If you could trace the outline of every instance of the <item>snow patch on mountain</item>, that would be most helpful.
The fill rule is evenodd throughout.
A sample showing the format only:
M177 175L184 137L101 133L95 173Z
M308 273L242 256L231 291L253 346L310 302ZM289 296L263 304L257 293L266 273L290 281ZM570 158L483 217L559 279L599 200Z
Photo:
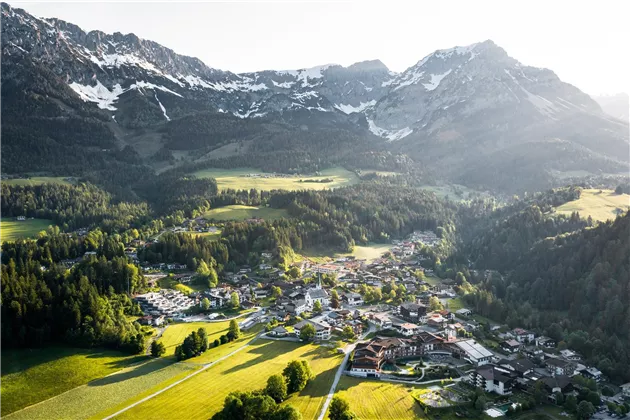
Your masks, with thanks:
M214 86L205 81L199 77L191 75L188 75L182 78L188 83L190 87L215 88L214 87Z
M155 98L163 113L163 114L167 121L170 121L170 119L167 114L166 111L166 110L162 103L160 102L158 98L157 93L154 93Z
M276 81L272 80L272 84L276 87L287 89L291 88L296 83L292 82L288 82L278 83Z
M372 100L367 102L361 102L357 107L347 104L335 104L334 107L339 110L347 114L355 113L359 113L375 105L377 101L376 100Z
M393 90L397 90L405 86L408 86L416 83L423 77L424 73L423 71L418 72L416 71L412 73L406 73L402 78L403 81L399 83L398 84Z
M151 89L155 90L155 89L163 91L172 94L181 98L183 96L178 93L171 90L163 86L154 84L149 82L140 81L136 81L135 83L130 86L127 90L136 89Z
M423 85L428 91L432 91L436 89L439 85L442 79L451 73L452 69L449 69L449 70L442 74L437 75L433 74L431 76L431 81L428 83L424 83Z
M111 91L108 89L97 80L96 82L96 86L82 85L74 82L69 85L79 96L83 101L96 103L99 108L114 111L117 109L113 105L118 98L119 95L123 93L123 90L119 84L116 84Z
M390 142L393 141L399 140L411 134L414 131L408 127L406 127L400 130L387 130L377 126L376 125L373 120L367 118L369 129L372 133L380 137L387 138Z
M309 86L309 79L319 79L323 78L323 72L328 68L336 64L328 64L326 65L317 66L310 68L296 70L292 70L278 71L278 73L283 74L288 74L292 76L296 77L297 81L300 82L303 87Z

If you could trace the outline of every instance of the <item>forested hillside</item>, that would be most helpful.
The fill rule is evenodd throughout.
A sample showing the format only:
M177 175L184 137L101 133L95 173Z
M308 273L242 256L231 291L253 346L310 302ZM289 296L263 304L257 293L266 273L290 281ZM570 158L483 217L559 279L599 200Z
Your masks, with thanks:
M36 241L18 241L14 243L5 242L2 246L2 337L3 347L25 347L40 346L50 342L63 341L80 346L88 347L100 345L137 353L143 350L145 339L139 325L128 321L125 315L140 314L139 307L123 292L141 290L146 285L136 266L129 263L125 257L112 255L107 252L108 242L116 240L105 235L95 233L81 239L58 234L53 231ZM58 263L63 259L75 258L87 251L94 251L98 254L85 260L75 269L70 271ZM122 245L116 241L119 245L114 247L122 255Z
M494 276L478 285L481 289L478 293L468 296L469 300L480 313L498 320L505 320L512 326L523 326L527 328L537 328L581 353L607 375L613 378L627 378L630 374L630 308L628 304L630 292L630 213L592 228L586 228L540 241L513 262L509 274L503 278Z

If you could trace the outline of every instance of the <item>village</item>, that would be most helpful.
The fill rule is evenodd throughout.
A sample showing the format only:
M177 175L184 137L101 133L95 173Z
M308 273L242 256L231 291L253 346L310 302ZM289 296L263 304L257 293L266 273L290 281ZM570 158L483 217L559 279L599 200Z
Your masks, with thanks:
M618 388L608 384L600 371L584 362L580 355L553 339L524 329L495 324L466 308L453 282L435 277L432 271L422 266L424 258L417 250L422 246L435 247L440 239L432 232L416 232L404 241L393 241L389 252L374 261L359 260L351 256L318 263L305 259L293 265L288 276L273 265L272 252L261 253L261 263L256 267L242 266L238 272L224 273L222 282L215 288L184 295L167 290L136 298L144 304L153 302L144 321L159 326L170 317L185 322L223 318L217 311L235 306L248 312L240 324L243 329L258 324L266 325L260 337L274 340L309 341L333 348L347 355L342 374L353 377L414 384L445 382L449 384L427 395L425 403L434 408L455 405L457 400L466 401L471 390L482 389L488 396L483 412L490 417L501 417L523 408L531 398L544 398L552 405L583 392L599 390L596 418L612 418L627 413L625 404L630 395L630 383ZM183 283L189 282L195 273L180 273L175 277ZM168 264L159 269L176 270L186 268ZM199 313L205 299L208 314ZM391 299L381 296L389 291Z
M172 322L211 322L239 317L239 326L246 331L256 325L263 325L259 335L262 339L313 342L347 355L339 372L350 377L416 385L434 383L433 392L425 394L420 403L432 408L457 408L458 402L469 402L473 391L480 388L486 394L482 410L489 417L501 417L527 408L530 400L543 398L549 405L557 405L582 393L595 392L592 403L598 410L594 418L619 418L625 416L630 395L630 383L619 387L610 384L599 370L585 362L579 354L553 339L527 330L494 323L466 307L461 292L452 280L437 278L431 269L423 267L424 257L418 249L438 245L440 240L434 232L415 232L403 241L393 241L388 252L372 261L346 256L316 262L307 258L293 264L286 272L275 266L273 252L261 252L258 266L240 266L236 272L223 272L218 286L185 293L178 290L159 288L160 280L166 278L177 284L190 285L196 275L184 265L175 263L151 264L139 263L135 250L147 244L135 239L125 251L128 258L140 265L152 291L135 296L145 315L139 319L140 323L162 328ZM216 232L217 228L208 224L192 224L194 230ZM170 230L177 232L192 229L189 222Z

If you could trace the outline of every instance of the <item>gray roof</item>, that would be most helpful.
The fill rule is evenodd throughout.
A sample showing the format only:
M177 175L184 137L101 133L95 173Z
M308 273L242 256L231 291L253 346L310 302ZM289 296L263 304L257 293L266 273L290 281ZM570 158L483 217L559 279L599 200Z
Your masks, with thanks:
M326 290L322 289L309 289L307 293L310 298L311 296L311 299L318 299L327 298L328 294Z
M478 359L486 358L492 356L492 353L480 344L473 340L465 340L453 343L458 347L464 351L471 357Z
M321 331L325 329L326 329L323 325L308 320L304 320L294 325L294 329L297 330L301 330L305 325L309 324L313 325L316 331Z

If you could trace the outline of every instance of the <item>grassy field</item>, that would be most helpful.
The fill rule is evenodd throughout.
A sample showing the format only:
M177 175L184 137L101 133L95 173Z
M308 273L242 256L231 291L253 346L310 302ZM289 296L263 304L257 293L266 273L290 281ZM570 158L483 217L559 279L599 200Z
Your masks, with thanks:
M263 387L270 375L280 373L289 361L297 359L309 360L316 377L302 392L290 397L287 402L299 409L305 419L315 419L324 401L342 357L318 346L288 342L260 340L246 349L221 362L187 381L121 414L118 418L139 419L160 419L209 418L223 406L225 396L230 392L259 389Z
M204 214L205 219L226 220L233 220L240 221L252 218L261 218L267 220L271 220L289 217L285 209L276 209L268 207L256 207L241 205L229 205L231 206L220 207L210 210Z
M174 363L170 360L159 359L123 370L112 375L100 378L43 402L14 413L6 418L13 420L27 420L40 419L44 420L61 419L86 419L97 415L101 418L100 413L108 410L136 396L140 398L155 390L162 388L201 367L183 363Z
M465 307L465 305L461 297L457 297L457 298L452 299L448 299L444 300L448 303L448 310L452 312L454 312Z
M47 399L71 389L115 372L133 363L143 360L145 356L130 356L114 351L95 349L90 350L61 347L50 347L45 349L25 350L2 350L2 384L0 392L2 400L1 413L3 417L12 412Z
M301 255L319 263L325 262L335 258L338 258L348 256L354 256L358 259L365 259L370 262L381 257L383 253L388 252L392 245L388 244L370 244L363 246L355 246L352 253L338 253L330 252L330 250L310 249L302 251Z
M259 170L250 168L226 169L207 169L198 171L192 174L199 178L215 178L217 182L219 190L226 189L248 190L253 188L260 191L267 190L281 189L288 190L298 190L307 189L320 190L333 188L355 184L359 182L358 177L352 172L340 167L322 170L318 176L311 176L277 177L271 178L247 177L248 174L265 174ZM321 180L331 178L333 182L300 182L300 180Z
M220 240L222 231L220 229L215 232L200 232L192 231L180 232L182 233L186 233L191 235L194 237L202 237L206 238L210 240Z
M424 414L419 406L413 398L411 393L415 388L402 384L398 384L360 379L342 376L338 385L337 390L335 395L345 398L349 403L352 411L361 419L409 419L424 418Z
M196 331L200 328L205 328L208 334L210 343L224 334L226 334L229 326L229 321L215 323L203 322L179 323L170 325L167 327L159 341L163 343L166 348L166 352L165 356L170 356L174 354L175 348L178 345L182 344L184 340L192 331Z
M590 189L586 189L582 191L581 197L577 200L566 203L556 208L557 213L570 215L572 212L577 211L583 219L590 216L595 220L603 221L616 218L619 208L626 212L630 207L630 195L624 194L619 195L610 190L602 190Z
M68 185L72 185L74 183L67 180L66 177L32 177L30 178L4 179L0 182L9 185L32 186L39 185L46 183L52 183Z
M51 225L52 221L47 219L28 219L24 221L18 221L15 219L7 219L9 220L2 219L0 222L0 233L1 241L13 241L22 238L36 237L39 232L47 229L49 225Z

